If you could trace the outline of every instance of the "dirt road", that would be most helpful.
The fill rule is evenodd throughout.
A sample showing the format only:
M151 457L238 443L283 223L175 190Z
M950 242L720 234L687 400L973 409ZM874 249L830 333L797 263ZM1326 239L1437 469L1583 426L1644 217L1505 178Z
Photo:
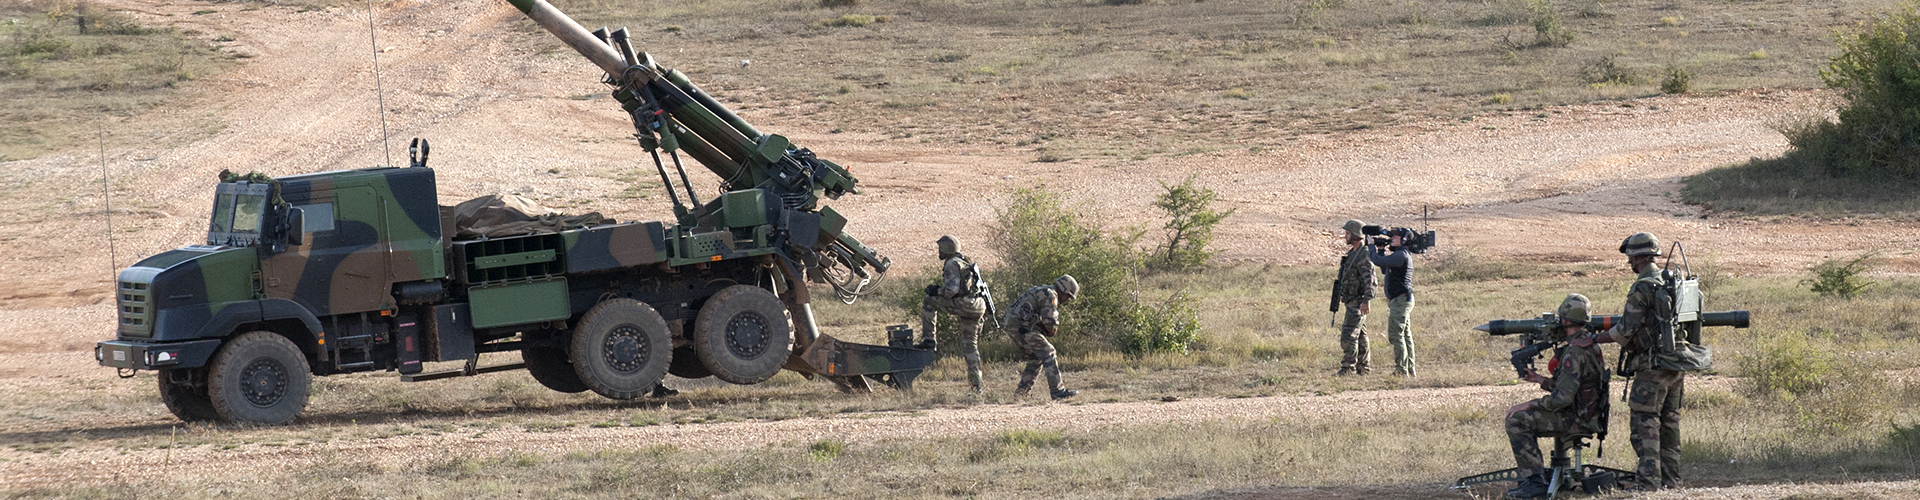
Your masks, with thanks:
M910 268L931 263L930 241L943 232L979 242L998 189L1045 182L1119 225L1147 222L1159 183L1196 175L1239 211L1218 234L1224 259L1297 264L1334 262L1331 229L1347 218L1413 225L1422 206L1432 207L1444 246L1474 248L1476 255L1555 262L1614 261L1618 238L1642 230L1709 250L1739 273L1790 273L1828 256L1887 249L1887 272L1920 273L1914 238L1920 224L1875 222L1867 232L1853 222L1769 222L1710 216L1674 201L1678 178L1717 166L1782 151L1784 139L1764 126L1771 117L1809 105L1814 91L1754 90L1709 97L1658 97L1306 138L1280 150L1206 154L1132 161L1081 160L1034 164L1015 151L967 150L863 134L829 134L833 126L780 115L778 107L754 106L745 118L852 167L868 192L836 203L863 239ZM183 107L119 124L106 149L113 199L114 238L106 238L98 158L85 151L1 164L0 277L0 384L46 379L111 381L85 353L113 327L107 286L117 265L203 238L207 189L222 169L283 175L402 162L404 150L383 150L365 9L245 9L243 4L141 0L99 0L149 23L230 38L228 49L250 56L240 68L195 83L199 96ZM387 122L396 149L414 135L431 139L443 205L491 193L517 193L574 211L597 210L620 219L655 219L669 212L664 198L619 198L639 164L626 119L605 95L597 69L527 28L519 13L497 0L378 3L376 16ZM9 485L40 484L119 473L164 459L164 472L183 468L280 467L345 454L401 460L430 444L537 447L555 451L637 443L673 443L684 447L747 446L747 441L714 441L716 435L755 436L751 442L801 441L831 434L854 440L985 432L1022 424L1042 412L1076 427L1188 418L1295 416L1351 408L1425 408L1443 404L1495 404L1516 399L1517 388L1474 388L1356 393L1317 397L1048 406L979 407L909 415L677 426L402 437L333 444L326 451L261 447L222 451L182 449L165 458L106 449L78 450L52 457L1 451L0 476Z

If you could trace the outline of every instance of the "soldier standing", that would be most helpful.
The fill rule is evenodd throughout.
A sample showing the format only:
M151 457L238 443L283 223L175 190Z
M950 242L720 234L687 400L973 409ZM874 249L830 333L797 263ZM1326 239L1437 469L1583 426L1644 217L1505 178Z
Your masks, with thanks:
M988 313L988 303L985 297L987 286L979 271L978 266L959 252L957 241L951 235L943 235L936 242L940 258L943 262L942 284L927 286L921 308L922 346L929 349L935 347L936 321L938 313L944 312L955 317L959 323L959 351L965 361L972 391L977 394L982 392L982 362L977 346L983 316Z
M1677 486L1679 482L1680 409L1684 394L1684 372L1662 368L1656 364L1654 349L1659 328L1671 328L1671 308L1661 303L1658 297L1667 286L1666 278L1653 262L1660 254L1658 241L1651 233L1641 232L1629 236L1618 249L1627 256L1629 265L1638 276L1629 291L1620 323L1600 337L1602 342L1618 342L1622 347L1623 367L1621 374L1632 378L1629 394L1631 441L1639 460L1637 473L1643 490Z
M1079 392L1064 387L1060 379L1055 349L1046 338L1056 334L1059 321L1058 307L1071 302L1080 290L1077 281L1071 275L1062 275L1051 285L1035 286L1022 293L1007 313L1004 324L1011 328L1013 341L1020 349L1027 363L1015 392L1016 396L1024 396L1031 388L1038 373L1044 368L1052 398L1057 400L1072 397Z
M1345 319L1341 326L1340 340L1343 351L1342 366L1337 375L1359 374L1364 375L1369 373L1370 352L1366 332L1362 324L1374 294L1375 279L1362 231L1364 223L1358 220L1349 220L1343 225L1348 251L1340 263L1339 275L1335 288L1336 301L1346 307Z
M1522 499L1542 498L1547 494L1550 480L1538 446L1538 438L1583 436L1603 432L1609 408L1607 397L1610 374L1592 335L1582 335L1582 330L1590 318L1590 300L1582 294L1570 294L1556 311L1561 325L1548 332L1547 341L1553 343L1567 342L1566 346L1558 348L1549 366L1550 379L1530 370L1523 379L1539 384L1549 395L1513 406L1507 412L1505 424L1517 465L1525 478L1505 495L1509 498Z

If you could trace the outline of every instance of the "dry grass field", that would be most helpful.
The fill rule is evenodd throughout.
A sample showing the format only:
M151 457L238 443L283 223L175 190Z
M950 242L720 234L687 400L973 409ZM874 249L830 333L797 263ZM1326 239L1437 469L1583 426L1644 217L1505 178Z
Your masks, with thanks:
M9 498L1032 498L1487 498L1499 489L1445 490L1456 477L1510 466L1499 411L1538 392L1515 381L1506 357L1514 342L1469 330L1488 319L1533 317L1575 291L1616 312L1629 280L1611 246L1635 229L1686 242L1708 282L1709 308L1752 310L1753 329L1709 329L1717 367L1692 379L1684 428L1688 489L1651 498L1920 498L1920 255L1910 214L1859 215L1844 205L1804 218L1805 205L1748 215L1681 204L1680 178L1784 147L1765 122L1820 103L1816 72L1832 50L1830 33L1895 5L1892 1L1384 0L976 0L744 1L569 0L557 4L590 25L628 26L658 59L685 72L752 121L853 166L869 192L837 203L901 268L880 295L851 306L818 305L826 334L873 342L883 325L913 322L900 305L928 275L934 234L983 242L983 220L1008 188L1047 184L1115 227L1147 224L1156 183L1196 175L1240 210L1220 232L1226 262L1194 273L1143 274L1137 296L1150 302L1182 291L1195 299L1203 331L1189 354L1126 355L1100 339L1068 332L1058 340L1068 383L1085 392L1068 404L1010 397L1020 366L1002 332L987 335L988 395L969 396L958 360L945 358L920 380L918 393L847 396L789 373L754 387L673 379L681 396L623 402L547 391L521 371L409 385L383 373L319 378L308 414L288 427L181 425L159 403L151 373L119 380L87 353L112 328L101 215L115 216L119 260L191 243L204 231L206 182L222 168L291 174L382 163L363 4L99 0L88 8L139 22L142 39L84 33L49 0L0 0L1 67L0 277L0 495ZM376 2L392 134L431 137L443 200L514 191L569 210L601 210L623 219L661 217L666 203L633 167L629 129L590 67L496 0ZM1339 351L1323 307L1336 253L1326 233L1348 216L1407 224L1431 204L1443 245L1419 261L1414 321L1421 377L1332 377ZM1875 252L1874 286L1850 301L1817 295L1803 282L1812 263ZM93 133L107 113L114 211L103 210ZM1600 464L1630 465L1622 405ZM1676 70L1686 73L1687 94L1660 96ZM64 50L22 50L27 40L66 40ZM1376 336L1374 362L1384 366L1392 350ZM116 67L122 83L96 89Z

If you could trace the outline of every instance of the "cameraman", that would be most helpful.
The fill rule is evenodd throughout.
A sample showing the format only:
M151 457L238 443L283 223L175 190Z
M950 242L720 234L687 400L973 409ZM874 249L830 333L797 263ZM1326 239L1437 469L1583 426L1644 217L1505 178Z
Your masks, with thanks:
M1586 436L1603 432L1610 405L1607 400L1609 373L1593 336L1582 332L1589 319L1590 300L1579 294L1570 294L1558 308L1559 326L1548 331L1546 342L1566 345L1557 349L1549 367L1550 379L1530 370L1523 379L1539 384L1549 395L1513 406L1507 412L1505 424L1517 465L1524 477L1515 488L1506 493L1506 498L1521 499L1546 498L1550 482L1538 445L1538 438Z
M1411 377L1415 375L1415 349L1410 337L1409 313L1414 304L1411 292L1410 253L1402 246L1403 231L1394 231L1384 248L1377 239L1369 252L1369 259L1373 265L1381 268L1384 279L1384 288L1388 299L1389 313L1387 321L1388 339L1394 350L1395 364L1395 375Z

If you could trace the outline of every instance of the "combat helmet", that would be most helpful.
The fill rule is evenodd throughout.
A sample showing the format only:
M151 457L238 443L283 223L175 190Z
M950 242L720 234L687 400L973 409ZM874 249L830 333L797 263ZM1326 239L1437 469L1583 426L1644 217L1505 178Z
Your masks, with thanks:
M1056 279L1054 284L1056 291L1064 296L1063 300L1069 301L1079 294L1080 287L1076 279L1070 275L1062 275Z
M1648 256L1660 256L1659 242L1653 234L1646 232L1638 232L1624 239L1618 250L1629 257Z
M1555 326L1550 329L1550 337L1557 339L1565 337L1563 326L1569 324L1586 324L1591 318L1590 314L1591 302L1586 296L1576 293L1567 296L1559 307L1556 313L1559 318L1563 320L1562 326Z
M1362 237L1365 223L1357 219L1350 219L1343 224L1342 228L1346 233L1352 237Z
M936 243L939 254L943 256L955 255L959 253L958 244L957 240L950 235L943 235L936 240Z

